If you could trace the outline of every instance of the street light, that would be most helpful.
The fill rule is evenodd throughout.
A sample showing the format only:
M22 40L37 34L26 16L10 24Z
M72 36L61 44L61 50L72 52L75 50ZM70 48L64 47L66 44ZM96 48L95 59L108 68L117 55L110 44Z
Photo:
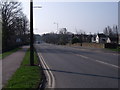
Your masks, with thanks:
M33 66L34 66L34 51L33 42L34 44L33 39L33 0L30 0L30 65Z
M57 25L57 33L58 31L58 23L55 22L53 23Z
M33 7L33 0L30 0L30 65L33 66L34 66L34 49L33 42L34 44L33 35L33 8L40 8L42 7L38 6Z

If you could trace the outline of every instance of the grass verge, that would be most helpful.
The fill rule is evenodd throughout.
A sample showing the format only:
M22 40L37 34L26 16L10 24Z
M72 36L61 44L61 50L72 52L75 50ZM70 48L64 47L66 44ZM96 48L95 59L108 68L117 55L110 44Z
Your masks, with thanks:
M115 49L107 48L109 50L113 51L120 52L120 48Z
M34 58L35 66L31 66L29 65L30 55L30 51L29 49L26 53L24 58L19 69L17 69L17 70L12 77L8 82L6 86L5 85L4 89L9 88L19 88L23 89L28 88L38 88L39 85L41 80L41 73L40 69L38 65L39 61L38 63L38 58L36 53L34 53Z
M15 49L5 52L1 54L0 55L0 59L2 59L11 54L19 50L20 49L22 48L15 48Z

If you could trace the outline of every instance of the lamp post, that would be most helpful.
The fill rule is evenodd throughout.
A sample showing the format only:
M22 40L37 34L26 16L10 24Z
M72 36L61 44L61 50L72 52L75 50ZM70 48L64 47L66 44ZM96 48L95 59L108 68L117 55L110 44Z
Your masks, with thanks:
M33 7L33 0L30 0L30 65L33 66L34 66L34 45L33 47L34 41L33 28L33 8L42 8L41 6L35 6Z
M33 0L30 0L30 65L33 66L34 66L34 49L33 42L34 44L33 37Z
M57 33L58 31L58 23L55 22L53 23L57 25Z

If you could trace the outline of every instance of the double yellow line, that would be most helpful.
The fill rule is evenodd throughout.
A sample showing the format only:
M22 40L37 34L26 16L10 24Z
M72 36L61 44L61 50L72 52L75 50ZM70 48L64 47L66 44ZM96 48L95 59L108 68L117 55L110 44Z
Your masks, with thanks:
M41 53L38 53L38 57L40 58L40 61L42 65L43 69L46 69L44 71L47 81L46 89L47 88L55 88L55 79L51 71L50 70L50 69L46 63Z

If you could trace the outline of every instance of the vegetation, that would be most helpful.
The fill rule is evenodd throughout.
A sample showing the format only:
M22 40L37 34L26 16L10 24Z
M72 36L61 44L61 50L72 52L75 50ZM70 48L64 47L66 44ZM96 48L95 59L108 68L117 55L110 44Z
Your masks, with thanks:
M119 47L115 49L109 48L105 48L112 51L120 52L120 47Z
M103 32L107 37L112 38L113 38L113 41L116 41L117 45L119 42L119 35L118 26L116 25L115 27L114 25L112 29L110 26L107 26L103 31Z
M48 43L57 44L64 45L70 42L72 37L72 33L67 31L67 29L66 28L62 28L57 35L57 33L51 33L43 34L42 37L43 40Z
M1 15L1 20L0 20L2 23L2 47L3 45L2 50L3 52L9 50L9 49L17 47L24 44L28 43L29 39L29 23L27 18L22 11L21 3L20 2L12 1L4 0L0 2L0 6L1 6L0 10L1 14L0 17Z
M102 41L100 44L99 42L100 46L97 44L94 44L96 42L96 38L97 34L101 34L105 36L106 40L105 38L104 44L105 43L110 44L108 43L112 44L116 43L114 44L118 45L119 40L118 36L119 38L118 26L116 25L114 25L112 29L110 26L107 26L103 31L103 33L99 33L99 32L96 34L91 34L91 32L88 34L87 34L82 30L77 31L76 29L76 34L69 32L68 32L66 28L63 28L59 30L59 33L50 33L44 34L43 33L42 38L46 43L59 44L57 45L61 44L59 45L74 44L80 44L80 46L84 46L84 44L85 42L87 46L94 47L94 45L96 46L96 45L101 48L103 48L103 45L100 45L103 44ZM104 40L103 38L102 40Z
M17 70L12 77L8 82L7 85L3 88L7 89L5 88L23 88L21 89L26 88L38 88L39 84L41 80L41 72L39 66L37 66L38 64L38 59L36 53L34 53L34 57L35 63L37 65L33 66L30 66L29 63L30 58L29 54L30 56L30 51L28 50L25 56L21 65L19 69L17 69Z
M78 38L76 37L75 36L72 40L72 44L77 43L79 43L80 42Z

